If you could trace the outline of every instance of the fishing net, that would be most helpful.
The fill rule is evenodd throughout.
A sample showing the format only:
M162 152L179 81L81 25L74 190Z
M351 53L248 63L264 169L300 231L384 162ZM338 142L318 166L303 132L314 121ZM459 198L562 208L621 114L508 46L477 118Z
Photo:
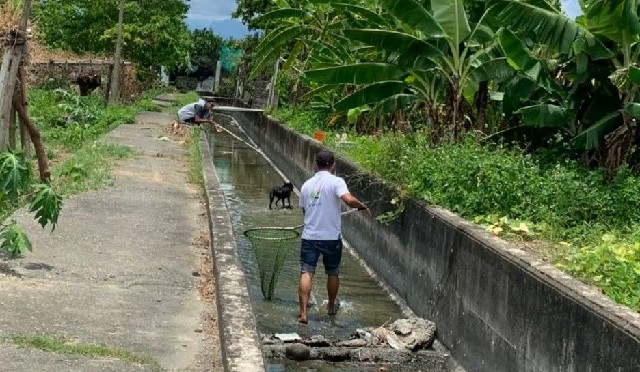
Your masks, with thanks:
M234 48L225 43L221 46L220 51L221 68L227 72L233 72L237 67L243 55L243 50L238 48Z
M270 228L257 228L246 230L244 233L249 240L256 258L260 279L260 284L262 293L265 300L272 300L274 295L276 286L280 275L291 250L298 245L299 232L294 229L286 228L268 227Z

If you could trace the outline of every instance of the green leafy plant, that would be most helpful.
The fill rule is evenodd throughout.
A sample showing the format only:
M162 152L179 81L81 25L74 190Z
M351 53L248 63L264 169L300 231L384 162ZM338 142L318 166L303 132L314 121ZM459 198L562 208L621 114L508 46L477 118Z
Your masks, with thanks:
M31 176L32 170L24 155L19 152L5 152L0 154L0 211L0 250L14 257L31 250L31 244L23 229L13 220L4 222L12 211L22 204L29 204L29 211L43 228L48 225L52 225L52 232L56 227L62 202L61 197L55 193L49 184L36 182Z

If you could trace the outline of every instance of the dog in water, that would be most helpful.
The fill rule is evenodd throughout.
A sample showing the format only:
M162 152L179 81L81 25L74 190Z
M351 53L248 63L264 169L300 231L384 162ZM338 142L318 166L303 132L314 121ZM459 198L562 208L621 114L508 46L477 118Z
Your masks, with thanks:
M290 197L293 190L293 184L288 180L281 186L277 186L272 189L269 194L270 200L269 209L272 209L272 204L275 198L276 199L275 206L277 207L280 200L282 203L282 208L291 208ZM285 199L287 200L289 206L285 206Z

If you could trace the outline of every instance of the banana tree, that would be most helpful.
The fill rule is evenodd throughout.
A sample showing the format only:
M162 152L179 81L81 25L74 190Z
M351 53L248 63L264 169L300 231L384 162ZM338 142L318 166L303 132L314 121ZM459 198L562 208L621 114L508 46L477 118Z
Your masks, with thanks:
M513 0L500 0L495 2L493 9L506 27L527 36L533 42L549 47L569 59L569 68L561 72L570 82L567 96L563 101L551 103L545 102L528 109L529 116L524 121L534 125L536 121L541 122L553 112L554 119L550 121L559 126L568 123L578 129L573 142L587 150L605 149L607 153L603 163L611 170L626 162L636 141L636 121L640 116L640 104L638 100L638 85L640 81L639 54L640 23L638 15L639 4L638 0L609 1L605 0L582 0L580 4L584 15L573 21L559 12L547 7Z
M270 27L274 25L273 29L269 30L256 49L256 57L257 61L252 70L252 77L256 76L274 61L279 60L284 60L281 70L285 74L293 69L294 91L297 87L299 74L310 62L319 65L330 63L345 63L354 59L357 52L349 48L351 42L340 34L345 24L360 24L366 19L381 23L387 22L375 12L368 8L374 6L365 1L353 1L309 0L297 2L297 7L293 8L284 0L277 1L278 8L262 16L258 21ZM332 6L327 5L332 2Z
M468 21L462 0L435 0L427 1L405 0L383 0L382 4L390 15L395 27L355 28L343 30L344 35L348 38L387 52L388 59L374 63L357 63L350 65L328 67L306 71L306 78L324 84L357 84L360 89L336 103L335 110L345 110L364 105L375 105L379 108L393 110L413 101L424 102L430 110L432 122L432 137L436 140L458 138L463 129L470 128L468 97L473 97L477 91L480 83L508 77L513 73L505 58L499 55L492 32L482 25L482 20L471 27Z

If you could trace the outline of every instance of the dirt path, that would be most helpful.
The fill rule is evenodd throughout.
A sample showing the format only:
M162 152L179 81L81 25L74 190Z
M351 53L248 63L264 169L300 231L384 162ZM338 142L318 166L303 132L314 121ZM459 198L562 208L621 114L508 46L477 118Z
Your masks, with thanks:
M86 193L65 200L58 227L53 234L41 229L22 210L16 216L31 238L35 250L22 258L11 260L0 257L0 336L4 343L0 348L0 371L117 371L161 370L184 371L220 371L221 366L214 287L206 217L199 188L187 182L188 156L181 142L160 137L169 137L164 130L172 119L170 114L146 113L139 116L138 124L122 125L103 140L131 147L137 155L117 165L114 187ZM18 339L25 341L30 347L17 347ZM43 338L52 351L43 351ZM95 344L105 345L98 350L90 349ZM82 356L78 350L89 350ZM64 355L65 350L76 350Z

